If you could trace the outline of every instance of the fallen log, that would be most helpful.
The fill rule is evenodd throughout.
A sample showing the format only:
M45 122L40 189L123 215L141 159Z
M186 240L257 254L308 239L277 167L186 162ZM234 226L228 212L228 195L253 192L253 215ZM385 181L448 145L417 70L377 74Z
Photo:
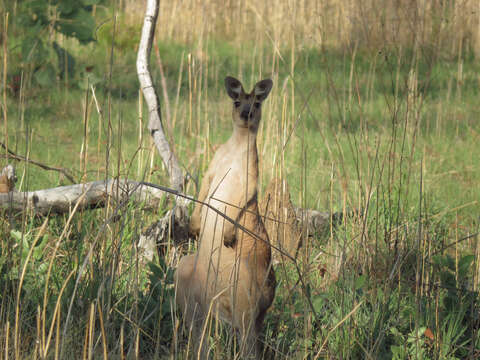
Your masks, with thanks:
M178 195L181 206L177 204L160 219L152 224L140 235L138 246L141 251L144 260L151 261L159 247L166 244L170 239L176 246L188 240L188 232L189 216L185 212L188 203L195 200L175 190L162 186L126 179L111 179L26 192L11 191L7 193L0 193L0 208L21 212L30 211L38 215L69 213L79 202L77 210L81 211L104 207L108 202L119 203L127 201L132 201L141 204L144 209L153 209L158 207L163 198L167 195ZM301 232L309 236L323 232L329 228L331 220L334 224L342 221L342 214L325 212L310 209L294 208L290 201L290 196L286 187L274 186L261 202L262 214L265 218L270 239L279 248L294 257L301 244ZM285 190L275 195L281 189Z
M294 209L295 213L297 222L307 233L310 236L324 232L329 230L331 222L335 226L339 224L343 221L343 212L336 212L332 213L328 212L315 210L311 209L305 209L297 207ZM351 211L346 214L351 216L355 213Z
M44 215L50 213L64 213L69 212L80 201L78 210L82 210L103 207L109 200L118 201L130 200L136 202L142 203L147 207L153 208L158 206L159 202L166 193L163 191L136 181L125 179L110 179L108 180L96 181L82 184L78 184L34 191L24 192L12 192L0 194L0 208L17 211L32 210L35 214Z
M321 212L316 210L294 207L292 202L288 184L285 179L273 178L266 188L265 192L259 203L259 208L271 243L283 252L276 251L272 251L274 260L278 262L285 260L284 252L294 258L306 237L325 234L330 230L330 224L334 226L342 221L342 213Z

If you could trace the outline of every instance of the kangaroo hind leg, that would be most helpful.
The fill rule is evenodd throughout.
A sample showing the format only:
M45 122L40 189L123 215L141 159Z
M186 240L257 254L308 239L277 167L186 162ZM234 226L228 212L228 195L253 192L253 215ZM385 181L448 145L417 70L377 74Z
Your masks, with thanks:
M199 289L198 272L195 255L189 255L182 258L179 263L175 274L176 300L177 304L181 311L183 316L183 329L188 338L188 344L193 346L193 359L207 359L207 343L206 339L201 339L205 320L205 313L204 308L198 300L201 297L197 293Z

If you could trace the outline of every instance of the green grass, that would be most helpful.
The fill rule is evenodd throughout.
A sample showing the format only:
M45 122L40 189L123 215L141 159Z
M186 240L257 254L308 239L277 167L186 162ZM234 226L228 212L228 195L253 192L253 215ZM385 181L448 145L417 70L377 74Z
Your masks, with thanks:
M269 43L235 43L218 37L197 45L173 40L158 42L166 77L172 115L172 136L182 165L199 182L212 156L212 146L224 142L231 132L229 103L222 82L227 74L240 77L249 90L260 77L272 77L276 85L265 105L259 142L262 190L275 175L287 176L294 205L326 211L360 210L365 216L351 216L333 230L307 239L298 260L300 272L291 264L276 266L278 284L275 300L265 322L266 358L399 359L451 359L476 358L480 352L478 305L478 241L480 198L478 79L479 63L471 56L429 58L428 53L393 49L380 52L311 48L272 47ZM41 218L28 214L3 213L1 226L0 279L0 351L7 358L65 357L119 358L124 353L133 358L182 358L187 339L181 337L174 308L172 274L181 252L168 246L154 263L145 266L139 261L136 244L141 232L168 209L166 205L153 212L130 205L66 215ZM68 84L59 79L50 87L41 87L32 82L24 89L25 103L11 94L7 97L9 149L50 165L69 169L80 182L119 176L166 185L169 181L160 159L150 144L145 104L140 117L133 37L120 30L111 60L109 29L102 29L99 42L85 46L64 41L77 60L78 70L93 65L93 72L80 71ZM19 190L33 190L70 184L61 174L18 161ZM212 342L217 358L232 357L233 347L228 328L214 331L221 335ZM160 78L154 52L150 64L158 93L161 97ZM85 88L87 74L94 85L100 113L89 89ZM189 195L198 192L193 180L186 187ZM88 96L87 133L84 124L85 100ZM80 149L87 142L85 169ZM305 280L306 287L299 286L299 275Z

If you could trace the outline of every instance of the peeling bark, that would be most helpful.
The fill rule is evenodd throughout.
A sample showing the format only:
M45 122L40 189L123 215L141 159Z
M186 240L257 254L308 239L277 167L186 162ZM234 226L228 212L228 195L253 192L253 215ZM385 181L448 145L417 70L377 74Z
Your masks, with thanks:
M159 0L147 0L146 9L139 47L137 55L137 72L141 88L148 107L149 119L148 127L156 147L168 171L170 180L170 185L175 191L184 192L185 177L173 149L174 144L169 144L164 131L162 124L159 98L155 90L149 68L149 61L159 9ZM158 242L173 231L172 224L179 223L178 230L188 228L189 219L187 215L187 201L183 198L177 196L175 209L171 210L161 219L150 226L149 230L142 234L140 238L139 245L144 254L144 260L152 260Z
M155 90L149 68L149 61L158 14L159 4L158 0L148 0L146 10L136 62L137 72L141 88L148 107L149 119L148 127L156 147L166 167L169 174L171 187L176 190L183 191L184 183L184 175L177 158L166 138L162 125L159 99Z
M122 201L131 200L137 202L142 203L147 207L157 207L161 199L166 193L155 188L144 185L135 181L122 179L111 179L106 181L98 181L82 184L78 184L28 192L11 192L0 195L0 208L17 211L32 210L35 214L44 215L50 213L67 213L80 201L78 210L82 210L103 207L109 201Z

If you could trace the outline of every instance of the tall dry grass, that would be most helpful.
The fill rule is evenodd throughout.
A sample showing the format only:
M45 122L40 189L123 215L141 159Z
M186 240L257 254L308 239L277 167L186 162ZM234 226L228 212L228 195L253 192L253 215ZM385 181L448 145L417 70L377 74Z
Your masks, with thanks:
M194 43L210 36L219 37L235 41L264 39L276 45L285 46L293 41L304 46L340 48L357 46L372 50L379 50L385 47L396 47L411 48L420 45L434 51L441 49L444 55L455 56L461 48L480 56L480 3L475 0L447 1L443 0L390 0L386 1L366 0L326 0L322 1L308 0L290 0L257 2L248 0L192 0L184 1L161 2L157 31L159 38ZM122 6L133 23L140 24L139 20L143 15L143 3L132 0L123 0Z

